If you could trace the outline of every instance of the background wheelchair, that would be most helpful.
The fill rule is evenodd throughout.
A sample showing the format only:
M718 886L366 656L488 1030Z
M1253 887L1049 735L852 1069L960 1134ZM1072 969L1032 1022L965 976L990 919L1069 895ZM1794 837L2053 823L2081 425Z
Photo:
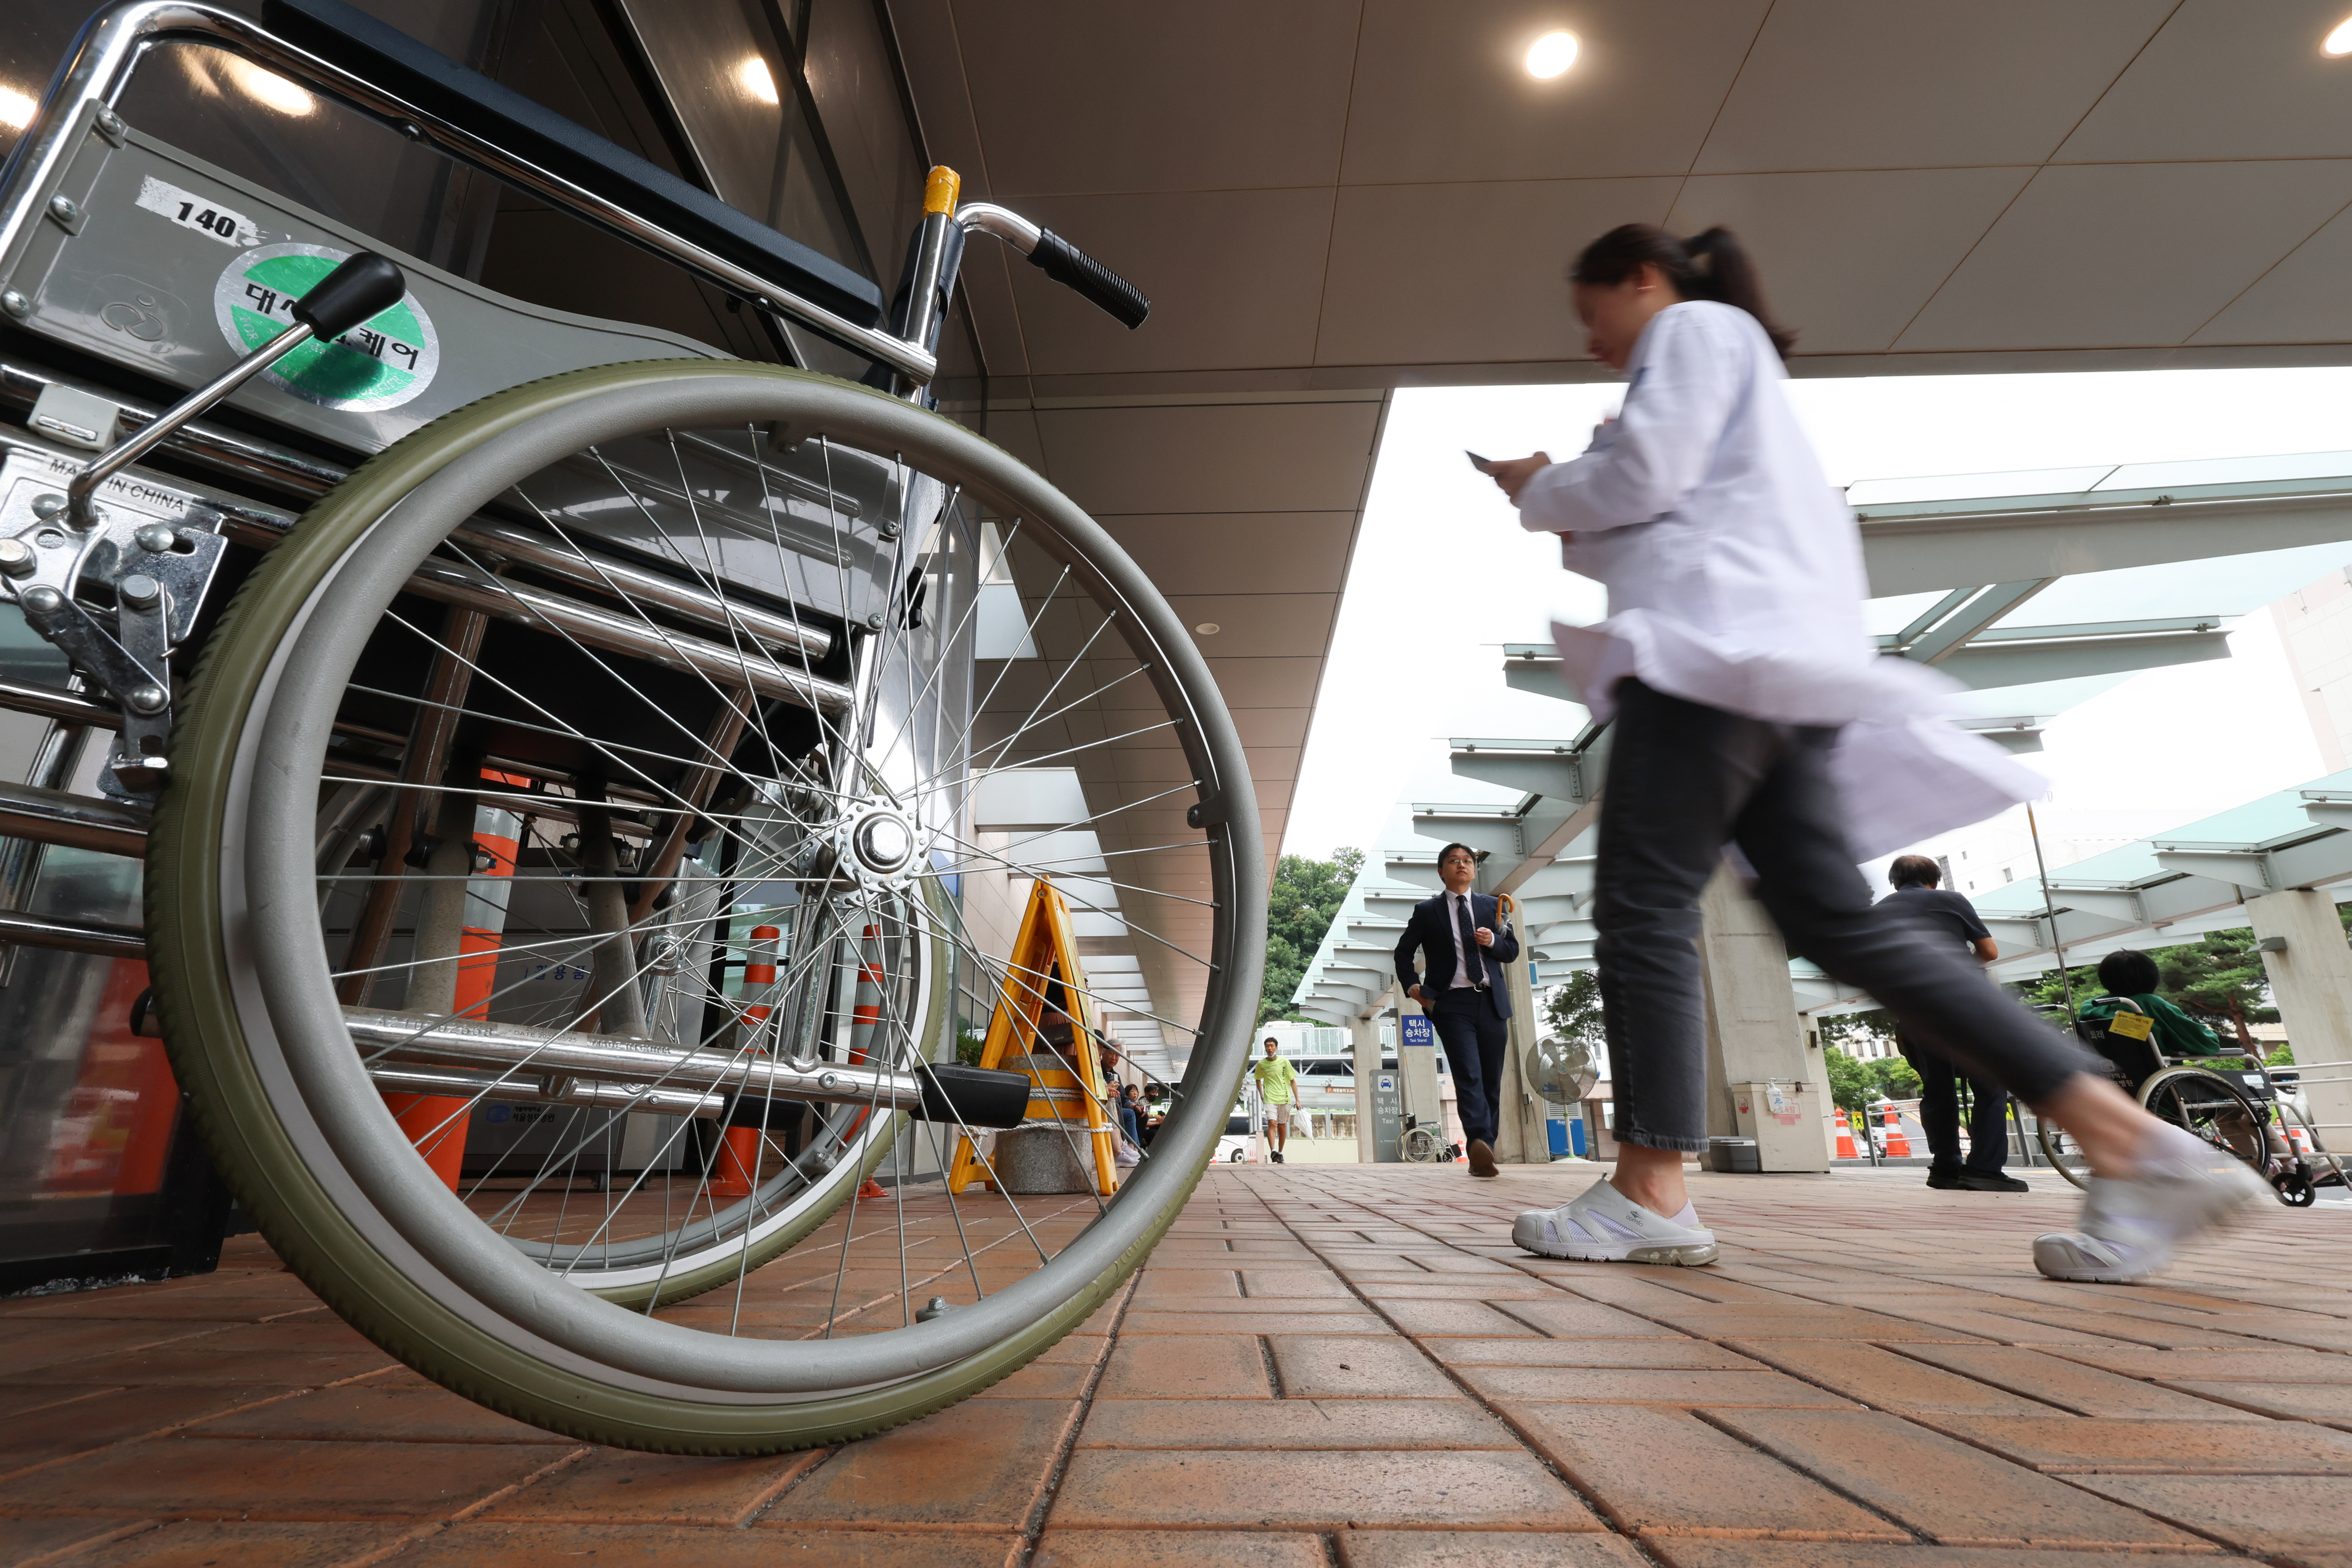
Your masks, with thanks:
M2168 1056L2157 1047L2145 1011L2128 998L2105 997L2095 999L2118 1004L2112 1020L2077 1019L2074 1027L2079 1039L2105 1061L2115 1080L2151 1113L2234 1155L2263 1176L2284 1205L2305 1207L2315 1202L2316 1186L2345 1183L2343 1162L2325 1147L2291 1072L2273 1073L2258 1058L2236 1053L2203 1056ZM2087 1179L2088 1168L2071 1138L2043 1121L2038 1137L2050 1164L2079 1186ZM2064 1010L2042 1008L2061 1018Z
M427 1375L496 1409L594 1442L693 1452L763 1452L866 1434L953 1402L1022 1366L1100 1305L1176 1215L1223 1133L1257 998L1265 911L1263 853L1244 753L1203 660L1157 591L1097 525L1034 472L929 405L940 326L969 235L992 234L1131 326L1149 308L1138 291L1051 233L933 174L896 296L335 0L269 0L265 25L204 5L140 1L100 13L77 42L0 181L0 309L26 423L0 426L0 593L28 629L0 704L50 721L32 782L0 798L0 826L26 844L143 857L145 885L67 907L15 857L0 938L149 964L134 1029L157 1030L216 1164L286 1263L360 1330ZM860 356L865 382L737 360L673 333L530 306L414 258L144 133L120 105L140 63L165 46L223 50L661 256L749 310ZM960 993L1097 1014L1081 975L1010 971L1001 904L1048 877L1079 915L1082 939L1129 939L1198 1009L1154 1019L1192 1044L1178 1103L1115 1198L944 1192L858 1207L869 1175L936 1173L1034 1106L1027 1075L955 1068ZM1086 804L1011 833L975 827L974 779L1017 767L1069 769ZM746 1280L814 1236L776 1268L786 1289L747 1305Z

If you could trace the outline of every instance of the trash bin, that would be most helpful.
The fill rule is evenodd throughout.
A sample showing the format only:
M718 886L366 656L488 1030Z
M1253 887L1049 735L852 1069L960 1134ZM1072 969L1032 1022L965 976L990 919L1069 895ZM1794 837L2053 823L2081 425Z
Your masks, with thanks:
M1759 1173L1762 1170L1758 1142L1752 1138L1716 1136L1709 1139L1708 1167L1717 1173Z
M1755 1141L1759 1163L1758 1168L1766 1172L1821 1172L1828 1170L1827 1150L1822 1134L1822 1098L1808 1081L1752 1082L1733 1086L1738 1134Z

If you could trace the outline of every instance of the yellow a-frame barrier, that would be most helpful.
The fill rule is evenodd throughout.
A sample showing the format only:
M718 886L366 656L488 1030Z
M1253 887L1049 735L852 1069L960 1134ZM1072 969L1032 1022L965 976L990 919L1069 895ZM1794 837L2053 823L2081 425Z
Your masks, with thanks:
M985 1036L980 1067L995 1071L1009 1054L1027 1055L1034 1092L1024 1114L1032 1121L1064 1123L1072 1137L1083 1133L1090 1145L1099 1195L1109 1196L1117 1189L1114 1132L1106 1109L1095 1005L1087 990L1068 905L1046 876L1036 878L1007 961L1007 972ZM1070 1071L1035 1066L1035 1056L1066 1054L1040 1038L1040 1024L1050 981L1061 982L1066 1010L1075 1028L1067 1052ZM994 1189L970 1135L960 1134L948 1176L949 1191L959 1194L976 1180ZM1045 1092L1081 1090L1083 1121Z

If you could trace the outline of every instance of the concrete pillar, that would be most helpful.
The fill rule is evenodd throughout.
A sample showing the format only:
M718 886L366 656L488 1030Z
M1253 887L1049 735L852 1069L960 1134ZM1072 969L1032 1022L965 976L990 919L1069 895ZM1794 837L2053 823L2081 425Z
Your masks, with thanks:
M1818 1094L1818 1103L1813 1106L1822 1128L1825 1160L1834 1160L1837 1132L1836 1117L1840 1114L1834 1104L1827 1065L1827 1048L1822 1041L1818 1020L1810 1015L1801 1014L1798 1020L1801 1038L1803 1041L1805 1064L1812 1093Z
M1372 1093L1372 1086L1380 1069L1381 1057L1378 1008L1372 1016L1353 1019L1349 1026L1353 1051L1357 1100L1356 1125L1360 1164L1377 1163Z
M2347 946L2335 902L2326 892L2293 890L2248 897L2244 906L2257 942L2278 938L2284 946L2262 954L2270 985L2298 1066L2303 1068L2306 1109L2323 1144L2338 1152L2352 1150L2352 947Z
M1542 1030L1531 984L1532 961L1524 951L1520 959L1503 967L1513 1015L1507 1047L1499 1102L1497 1161L1508 1163L1548 1164L1551 1160L1547 1125L1552 1108L1530 1090L1531 1072L1528 1070Z
M1736 874L1727 866L1719 869L1701 897L1702 927L1698 946L1705 984L1709 1083L1708 1128L1710 1136L1736 1134L1735 1087L1753 1081L1804 1084L1826 1081L1826 1068L1809 1065L1783 940L1762 907L1748 895ZM1828 1156L1807 1142L1804 1163L1778 1165L1768 1168L1826 1171Z

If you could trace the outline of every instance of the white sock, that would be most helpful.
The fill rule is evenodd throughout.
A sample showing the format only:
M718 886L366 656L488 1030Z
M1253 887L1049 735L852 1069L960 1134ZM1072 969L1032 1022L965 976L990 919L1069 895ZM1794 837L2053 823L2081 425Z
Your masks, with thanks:
M1687 1228L1702 1228L1695 1209L1695 1204L1687 1200L1677 1213L1670 1218L1670 1222Z

